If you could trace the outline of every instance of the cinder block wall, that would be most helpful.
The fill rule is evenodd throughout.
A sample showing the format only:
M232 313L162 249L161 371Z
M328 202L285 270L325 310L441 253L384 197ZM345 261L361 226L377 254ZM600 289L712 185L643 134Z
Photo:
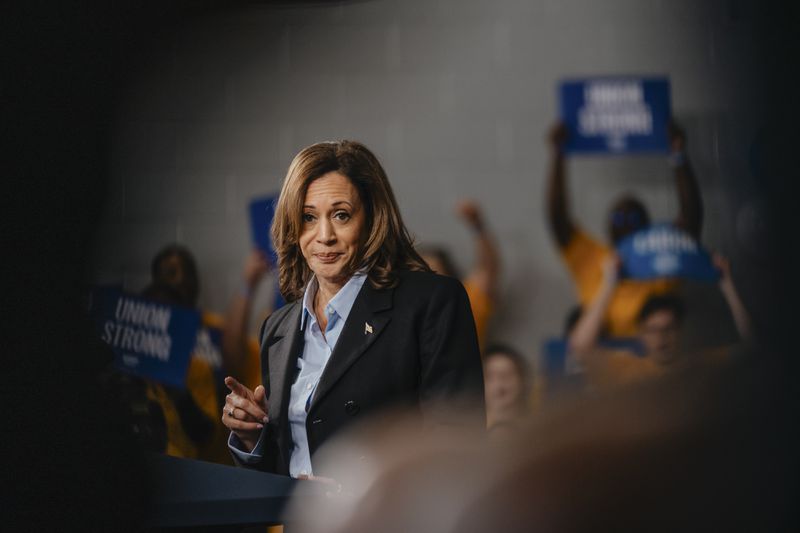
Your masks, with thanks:
M546 230L544 218L545 132L557 116L556 83L564 77L600 74L667 74L672 82L674 115L687 129L690 155L700 182L706 206L705 243L734 257L736 275L746 276L759 250L747 216L760 215L748 158L758 126L753 108L751 2L742 1L635 0L435 1L377 0L305 7L252 7L205 19L189 21L175 32L153 35L145 44L141 67L131 72L127 94L119 109L106 216L98 230L93 279L98 282L122 282L130 290L141 290L148 280L150 259L162 245L176 240L192 249L199 263L202 287L200 301L203 308L222 312L239 284L241 265L251 245L246 207L253 196L277 191L293 154L315 141L343 138L360 139L377 153L387 169L407 223L421 243L448 243L462 270L468 270L474 257L470 235L453 214L454 203L463 196L478 199L499 242L505 268L502 283L503 302L494 322L494 338L512 343L533 358L543 338L561 332L564 315L575 302L575 293ZM608 204L621 192L635 192L645 200L655 220L670 220L677 214L677 199L667 161L660 157L582 158L569 162L572 205L579 223L603 237ZM257 322L270 299L266 283L257 297ZM754 288L746 299L759 299Z

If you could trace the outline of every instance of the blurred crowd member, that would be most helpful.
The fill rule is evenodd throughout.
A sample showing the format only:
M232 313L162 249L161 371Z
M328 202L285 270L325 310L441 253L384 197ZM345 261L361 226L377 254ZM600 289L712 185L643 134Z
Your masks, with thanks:
M227 431L221 423L218 416L219 409L224 402L224 384L216 373L211 362L195 353L190 360L184 389L151 382L147 384L147 396L160 405L166 427L166 447L163 451L169 455L232 464L226 445ZM195 259L186 247L174 244L165 247L154 257L151 268L151 282L142 292L142 297L168 304L196 308L199 294L199 278ZM209 327L222 328L221 316L206 312L202 312L202 325ZM237 360L227 361L223 350L223 365L226 369L230 366L236 367Z
M584 308L596 297L603 279L602 268L603 259L612 252L612 248L592 237L574 221L570 212L567 191L564 146L567 136L566 126L558 123L549 133L549 142L552 154L548 177L547 194L547 209L549 226L563 258L577 287L579 301ZM701 234L702 218L702 203L699 188L685 152L686 140L682 130L673 124L670 127L671 152L670 161L674 171L680 206L676 225L698 240ZM630 336L636 333L636 318L643 303L651 296L670 292L676 288L676 282L669 280L640 281L624 280L616 288L604 318L608 324L609 333L614 336ZM609 235L612 245L616 246L623 238L650 225L650 218L647 210L641 201L630 195L626 195L614 202L609 215Z
M465 433L414 435L414 414L389 416L341 437L320 451L320 462L329 462L342 489L315 496L300 482L286 514L293 530L307 533L358 532L429 532L444 533L556 531L575 532L616 531L797 531L797 501L798 434L792 430L799 400L791 376L770 365L769 357L738 358L730 366L706 367L696 371L672 374L651 384L604 391L591 398L577 396L549 408L501 443Z
M493 237L487 229L483 215L477 203L467 200L459 203L456 211L474 234L476 249L476 260L474 268L465 278L461 277L448 251L444 248L432 247L422 247L420 251L423 258L433 271L439 274L461 279L469 298L476 326L480 346L483 347L486 341L489 322L497 302L497 288L501 265L497 246Z
M233 298L230 304L224 321L223 350L232 375L249 388L254 388L261 382L259 340L250 334L248 330L251 316L254 294L265 274L270 271L270 265L264 253L259 250L253 250L245 260L242 276L242 284L240 290Z
M513 431L519 422L527 413L530 394L530 380L527 363L522 355L511 347L502 345L493 345L486 349L483 359L484 372L485 400L487 419L487 428L492 431L509 429Z
M622 384L650 377L656 377L674 369L708 361L710 357L727 353L719 350L704 353L701 361L696 359L701 355L690 356L681 345L681 328L685 314L684 305L678 297L672 294L651 296L645 303L638 314L638 337L643 353L641 357L626 351L602 349L597 345L602 332L603 317L612 299L619 282L620 261L614 253L605 258L603 266L604 278L596 298L581 315L569 336L569 346L586 370L590 386L600 386ZM734 318L740 337L747 342L751 337L750 319L733 283L728 260L716 254L715 262L721 274L719 286Z

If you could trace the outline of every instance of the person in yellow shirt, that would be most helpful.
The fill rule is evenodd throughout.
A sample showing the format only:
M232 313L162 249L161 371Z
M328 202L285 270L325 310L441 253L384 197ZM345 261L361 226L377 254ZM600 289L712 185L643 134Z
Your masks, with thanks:
M469 299L481 348L485 346L488 334L489 322L496 306L497 296L497 288L501 265L496 243L491 233L487 229L483 215L477 203L470 200L464 200L457 205L457 212L472 232L474 236L476 252L476 262L471 272L465 278L460 278L450 255L444 248L432 247L423 247L419 250L423 258L433 271L439 274L461 279Z
M227 448L227 430L220 421L219 412L224 402L224 375L234 375L246 382L257 380L259 369L257 348L243 354L226 346L224 332L221 358L222 374L214 370L221 363L208 357L198 345L191 357L187 374L185 388L172 387L148 381L146 387L147 398L159 405L165 426L166 436L163 452L172 456L204 460L224 464L233 464ZM196 308L199 291L199 279L196 262L187 248L177 245L169 245L158 253L152 263L151 274L152 280L142 293L143 297L168 304ZM220 315L202 311L202 327L225 330L225 321Z
M707 350L689 355L681 346L681 328L685 313L684 305L678 297L672 294L651 296L644 304L637 317L638 328L637 337L643 351L643 356L638 356L628 351L602 349L599 345L604 313L610 304L619 281L620 259L613 253L603 261L603 280L596 298L581 315L569 335L569 350L575 355L586 371L588 385L593 388L623 385L661 376L666 373L685 368L690 365L711 364L724 360L729 350L719 349ZM714 261L721 274L719 287L729 307L740 338L744 341L752 340L752 328L750 318L734 284L728 260L715 253Z
M574 221L570 212L567 191L564 146L567 136L566 126L558 124L552 128L548 137L551 154L547 185L547 218L550 230L576 286L580 304L584 308L595 299L603 279L602 268L603 260L610 255L616 245L625 237L649 226L651 217L643 203L631 195L622 196L612 205L608 221L610 245L601 242L589 234ZM636 334L638 313L645 301L652 296L670 292L678 288L674 280L623 280L617 286L603 318L611 336L631 336ZM701 232L703 211L700 190L685 152L686 142L684 132L672 122L670 128L671 155L670 162L674 171L680 206L680 211L675 224L699 241Z

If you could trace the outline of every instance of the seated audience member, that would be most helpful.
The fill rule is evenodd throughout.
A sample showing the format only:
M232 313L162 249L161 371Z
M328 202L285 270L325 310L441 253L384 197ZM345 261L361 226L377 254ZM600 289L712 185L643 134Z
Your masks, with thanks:
M527 414L530 391L530 381L527 363L519 352L507 346L499 345L493 345L486 350L483 359L484 373L485 401L487 417L487 428L493 431L499 430L514 429L519 421Z
M483 215L477 203L470 201L461 201L457 207L457 212L472 231L475 238L476 252L476 263L474 268L465 278L461 278L450 255L444 248L432 247L421 247L420 251L423 258L433 271L439 274L461 279L469 298L481 347L485 344L489 322L497 302L497 288L500 270L500 259L495 240L487 229Z
M604 279L597 297L580 316L569 337L569 346L586 370L589 384L595 386L622 384L650 377L657 377L668 371L699 363L698 356L692 357L682 349L680 333L685 311L682 301L675 295L653 295L645 302L638 315L638 337L643 353L642 358L626 351L604 349L598 346L604 315L619 281L620 261L616 255L611 255L603 262ZM750 320L732 280L728 261L717 254L714 260L721 274L719 286L734 318L739 334L743 340L749 340L751 336ZM716 355L720 351L704 352L703 359L707 361L711 355Z
M585 308L596 297L602 282L602 260L612 253L612 248L591 236L573 220L567 196L566 165L563 147L567 137L566 127L559 123L550 131L549 140L552 155L547 182L547 220L562 257L576 285L581 306ZM603 318L612 336L630 336L636 334L636 318L643 303L651 296L673 291L677 286L675 281L669 280L637 281L624 279L616 288ZM673 124L670 128L671 148L670 161L674 171L680 206L680 211L675 224L696 239L700 238L702 222L702 202L698 185L685 152L686 141L683 131ZM633 196L625 195L617 200L611 208L609 216L609 236L613 247L625 237L650 225L650 217L643 203Z
M218 417L219 408L224 402L224 386L209 360L195 353L191 358L187 373L185 390L156 383L149 383L147 389L148 397L160 405L166 426L166 448L164 452L171 456L199 459L228 464L232 463L226 447L227 432ZM169 245L160 251L153 259L151 271L152 282L142 292L143 297L171 305L196 308L199 294L199 278L196 263L188 249L179 245ZM203 326L222 328L222 319L217 315L203 311L202 320ZM227 361L223 350L223 367L234 366L237 361Z

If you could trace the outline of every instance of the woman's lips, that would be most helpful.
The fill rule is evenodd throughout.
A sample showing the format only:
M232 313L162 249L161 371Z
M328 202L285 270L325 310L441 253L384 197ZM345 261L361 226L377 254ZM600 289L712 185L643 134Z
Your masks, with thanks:
M314 254L319 261L323 263L332 263L338 260L338 258L343 254L339 253L325 253L323 254Z

